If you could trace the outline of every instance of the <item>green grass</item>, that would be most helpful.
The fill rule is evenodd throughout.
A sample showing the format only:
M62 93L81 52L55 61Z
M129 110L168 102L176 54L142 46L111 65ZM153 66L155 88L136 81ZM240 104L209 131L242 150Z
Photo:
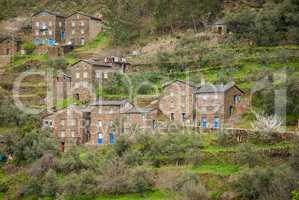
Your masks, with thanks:
M209 164L204 164L197 167L192 167L191 171L200 174L209 174L213 175L228 176L236 173L240 171L240 167L236 165L226 164L219 164L215 165Z
M2 193L0 193L0 200L4 199L4 194Z
M172 199L168 194L158 191L154 191L156 192L149 192L144 195L144 197L143 197L138 194L123 195L117 196L111 196L99 197L95 199L98 200L172 200Z
M110 40L109 36L105 33L101 32L103 33L101 33L92 41L91 41L82 47L81 47L75 50L78 51L87 51L98 48L104 48L108 46L109 46Z
M37 54L33 54L31 55L17 55L13 58L13 62L12 65L16 66L25 64L26 62L31 61L39 61L44 62L48 61L48 55L46 54L40 54L42 55Z

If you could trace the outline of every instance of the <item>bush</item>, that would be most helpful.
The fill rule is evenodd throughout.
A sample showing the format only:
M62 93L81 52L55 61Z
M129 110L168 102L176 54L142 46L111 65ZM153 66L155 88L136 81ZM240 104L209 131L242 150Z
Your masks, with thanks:
M180 194L177 195L177 199L180 200L207 200L209 199L207 190L205 188L201 183L197 183L191 182L190 183L186 183L182 188Z
M29 132L26 131L21 139L18 141L16 143L13 147L13 156L15 161L19 164L22 162L26 162L29 163L34 161L40 158L46 153L52 152L53 155L58 155L59 152L58 143L54 138L50 136L50 133L43 131L35 130L33 130Z
M285 200L291 199L291 191L293 191L296 182L294 176L293 172L289 170L286 166L282 166L276 170L269 168L261 169L263 168L258 168L250 172L244 173L237 181L234 185L235 185L236 190L239 194L239 198L246 200L266 199Z
M35 48L35 45L31 42L26 42L22 44L22 48L25 50L26 54L32 54Z
M240 164L245 165L245 164L252 168L256 166L261 162L261 158L258 153L258 152L255 151L253 146L248 144L243 144L240 149L237 153L236 155L236 159Z
M101 171L101 173L98 178L98 186L97 190L103 193L110 194L117 194L115 195L129 193L132 191L132 183L130 180L131 176L130 175L129 167L128 166L123 159L119 157L115 157L115 158L107 162L106 164Z
M143 196L146 191L152 190L153 184L154 186L154 181L153 174L152 174L147 170L145 168L139 167L137 168L132 169L132 183L133 187L132 190L133 192L141 194Z

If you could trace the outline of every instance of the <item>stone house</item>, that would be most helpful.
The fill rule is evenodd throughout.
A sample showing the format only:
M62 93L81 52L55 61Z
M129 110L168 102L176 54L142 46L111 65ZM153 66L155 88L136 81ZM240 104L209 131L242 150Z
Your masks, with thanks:
M84 45L89 41L94 39L102 30L102 26L103 26L101 18L94 17L83 13L77 12L75 12L67 17L66 20L66 42L67 44L71 44L75 46Z
M170 82L163 85L163 91L159 101L159 110L166 116L168 116L169 120L176 122L174 123L185 124L192 124L194 117L193 107L194 109L193 103L194 105L193 96L193 92L197 89L196 85L190 82L189 83L184 81L176 80L177 81Z
M218 85L203 85L196 90L194 94L195 94L195 105L196 115L195 117L196 125L202 128L214 128L216 129L224 127L224 123L228 123L233 116L237 116L241 114L244 110L244 105L242 102L242 98L245 93L238 87L232 82L225 85L222 84Z
M64 145L79 144L83 144L90 140L90 135L89 130L90 116L90 112L81 110L77 108L73 107L69 107L69 108L61 110L47 116L43 120L43 128L48 128L52 129L54 135L60 140L62 148L64 148Z
M212 31L215 33L219 33L217 34L223 35L227 33L227 25L223 19L220 19L216 21L212 26Z
M53 46L57 44L64 44L65 40L65 17L57 13L46 11L42 11L35 13L32 17L32 31L33 43L36 45L44 45Z
M91 119L90 130L90 141L87 143L91 145L112 144L115 142L115 138L121 134L122 127L120 118L121 114L129 110L133 107L129 102L125 100L117 101L111 101L99 100L94 103L90 105L90 115Z
M78 100L82 102L89 102L93 97L95 101L95 91L98 85L101 85L103 81L104 81L116 73L125 73L128 65L128 63L116 62L102 62L98 60L92 59L87 60L81 60L73 64L71 68L72 86L72 95Z
M19 38L7 36L4 36L0 38L0 55L3 56L12 56L14 55L21 50L21 40Z
M131 132L137 129L137 130L141 129L150 131L151 130L155 130L157 127L157 121L158 109L154 108L147 107L145 108L139 108L134 106L130 109L126 111L121 113L122 125L122 132L126 133Z
M61 72L60 72L54 77L53 82L53 94L49 97L52 98L53 98L51 102L51 98L50 100L49 98L48 105L52 105L50 104L53 103L53 107L54 109L57 105L58 104L64 102L62 101L69 97L71 92L71 88L72 78L66 74Z

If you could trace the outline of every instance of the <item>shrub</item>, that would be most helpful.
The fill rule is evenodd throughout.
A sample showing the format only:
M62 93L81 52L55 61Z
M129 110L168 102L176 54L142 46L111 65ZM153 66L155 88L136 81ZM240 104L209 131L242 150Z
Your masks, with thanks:
M290 166L295 170L299 170L299 147L296 145L292 151L292 156L290 158Z
M86 167L80 158L80 151L77 147L73 147L75 148L71 149L64 154L63 154L61 159L57 160L57 164L56 169L60 172L67 173L65 174L70 173L74 171L78 171L82 169L85 169Z
M237 159L239 163L245 165L243 164L247 164L250 168L252 168L256 166L261 162L261 158L257 152L252 148L254 147L248 144L243 144L240 149L237 153L236 156L236 161Z
M46 153L52 152L54 155L58 155L59 151L57 142L54 138L50 136L50 133L43 131L35 130L33 130L29 132L25 132L23 137L18 141L16 143L13 147L13 156L18 164L22 162L28 162L28 163L36 160L40 158Z
M53 197L57 193L58 187L58 183L56 173L54 170L50 169L45 175L43 181L42 190L41 192L43 196L49 197Z
M132 184L130 180L131 177L129 172L129 168L128 166L123 159L119 157L116 157L109 161L108 161L101 171L101 173L98 178L98 186L97 190L104 193L109 194L119 194L130 193L132 190Z
M26 42L22 44L22 48L26 51L26 54L32 54L35 48L35 45L31 42Z
M182 188L180 194L177 195L177 199L182 200L207 200L209 199L207 190L205 188L201 183L197 183L191 182L190 183L186 183Z
M234 144L236 144L237 141L236 140L235 136L232 134L228 133L224 131L223 131L217 134L217 144L223 146L230 146Z
M294 189L295 180L293 172L289 170L286 166L282 166L276 170L269 168L261 169L263 168L258 168L250 172L247 172L241 175L241 176L234 185L236 190L239 194L239 198L246 200L266 199L285 200L291 199L291 193Z
M154 181L153 174L152 174L147 170L145 168L140 167L132 169L132 184L133 186L132 191L138 193L142 195L147 191L152 190L153 184L154 186Z

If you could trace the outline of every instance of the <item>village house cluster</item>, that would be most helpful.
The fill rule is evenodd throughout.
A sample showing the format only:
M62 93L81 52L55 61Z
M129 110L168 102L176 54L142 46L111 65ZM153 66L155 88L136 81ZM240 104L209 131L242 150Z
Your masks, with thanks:
M47 11L41 11L32 15L30 23L24 25L17 31L8 35L0 35L0 66L10 63L10 59L18 53L26 53L22 48L21 44L26 41L31 41L36 46L35 53L41 54L48 53L50 58L63 57L65 53L70 52L75 47L84 45L96 38L97 35L102 32L103 28L102 16L91 16L87 14L79 12L75 12L68 16L65 16L58 13Z
M102 60L92 59L79 61L70 67L69 75L60 72L53 81L53 96L48 101L55 105L60 101L70 97L84 103L84 108L80 108L73 106L53 112L44 117L43 126L52 129L56 137L60 138L62 145L67 144L87 144L92 145L109 144L113 144L117 136L124 134L142 130L151 131L156 131L162 129L166 129L170 126L175 125L206 129L218 129L222 128L228 124L233 124L233 119L239 116L246 108L243 98L245 94L241 89L232 82L226 84L212 85L203 83L199 84L179 80L168 82L163 85L160 97L154 102L145 107L139 107L135 105L127 100L104 100L93 96L95 86L112 77L117 73L127 73L130 64L124 58L114 57L109 57Z
M52 12L46 11L40 11L42 12L35 13L32 17L32 25L33 43L36 45L40 45L40 44L52 46L59 45L64 45L64 44L77 46L86 44L86 42L90 41L96 37L98 33L102 32L102 21L101 17L96 17L85 14L84 13L76 12L68 16L64 16L60 14Z

